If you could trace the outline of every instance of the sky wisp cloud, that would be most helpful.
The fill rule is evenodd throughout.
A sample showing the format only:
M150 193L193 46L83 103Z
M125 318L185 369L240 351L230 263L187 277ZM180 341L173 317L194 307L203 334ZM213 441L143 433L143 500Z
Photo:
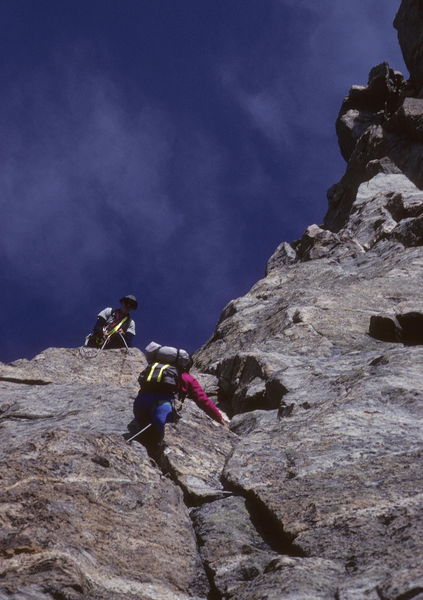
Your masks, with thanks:
M128 112L113 83L89 73L77 78L78 65L74 64L68 77L52 78L47 71L17 84L8 98L3 97L0 118L5 157L0 174L0 190L4 216L1 243L4 255L16 278L38 280L52 297L62 296L87 286L76 286L82 264L89 271L117 269L127 261L125 241L128 235L144 238L154 254L174 234L182 219L166 188L174 130L164 114L145 102L134 115ZM56 102L51 92L57 84L66 100L66 110ZM18 130L16 122L21 116L23 108L30 127Z
M374 2L333 2L328 0L317 3L311 1L273 0L273 18L280 26L280 40L263 38L259 45L251 49L268 68L262 69L251 69L251 55L234 57L231 62L223 66L218 75L218 79L246 114L254 127L283 151L288 151L300 128L305 132L323 136L328 135L327 120L335 114L342 98L353 84L367 84L367 74L373 66L383 61L392 62L392 67L401 70L407 75L403 62L399 57L395 30L391 27L396 11L396 2L387 2L377 8ZM276 67L269 68L267 54L272 46L272 60L277 63ZM289 21L289 39L284 26L284 21ZM361 73L360 80L356 81L357 73Z
M71 52L62 58L67 70L59 73L49 65L28 77L16 81L8 93L3 94L0 118L3 164L0 174L0 193L3 215L0 247L3 258L3 271L9 282L30 291L31 295L55 307L55 313L70 314L74 305L83 305L86 300L101 303L101 296L108 305L129 288L148 289L152 285L161 288L163 296L176 302L183 298L187 318L199 322L204 316L204 297L209 290L226 288L228 294L235 293L231 281L231 264L223 257L240 249L239 237L220 206L223 152L215 141L189 123L172 120L170 112L159 109L142 96L136 109L126 103L117 83L87 68L80 53ZM181 281L184 276L191 283L184 291ZM95 315L89 314L90 324Z
M225 303L242 294L264 273L266 260L281 241L297 239L311 222L322 222L326 206L326 189L342 176L344 165L337 147L334 124L343 97L353 83L365 83L369 69L384 59L401 69L395 32L391 25L397 6L394 0L329 1L275 0L262 4L247 0L240 5L222 0L190 1L171 6L145 0L128 4L127 11L96 0L87 4L77 0L64 10L51 0L42 4L24 3L18 12L13 1L6 0L0 7L0 22L5 24L0 38L2 94L0 100L0 200L2 211L0 246L6 305L0 361L31 354L49 345L78 345L99 309L115 303L122 294L133 293L140 297L138 346L146 345L150 337L195 349L209 337Z

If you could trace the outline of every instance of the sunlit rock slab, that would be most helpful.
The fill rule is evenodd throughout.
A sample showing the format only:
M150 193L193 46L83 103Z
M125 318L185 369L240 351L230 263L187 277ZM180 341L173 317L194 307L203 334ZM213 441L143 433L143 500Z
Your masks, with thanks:
M23 385L0 380L0 438L2 442L0 449L0 456L10 447L18 449L26 440L35 439L43 433L59 429L104 433L124 434L127 430L127 425L132 419L132 406L137 390L100 384L70 383L43 385Z
M405 248L393 242L380 242L372 250L355 257L343 258L339 262L330 258L323 258L303 263L297 263L279 271L275 270L254 285L245 297L232 301L223 312L213 337L196 354L196 362L200 368L217 373L223 361L245 351L254 356L259 353L278 354L282 365L289 360L306 362L315 358L329 357L335 353L376 349L380 347L368 334L371 316L380 312L393 313L406 308L410 300L413 305L423 304L423 247ZM268 368L265 376L270 376L273 372ZM277 365L274 360L272 369L276 370Z
M338 378L338 395L307 408L298 405L288 418L278 418L277 412L240 416L234 419L234 425L241 438L227 464L223 479L228 488L244 495L260 506L279 529L280 537L289 536L296 550L308 556L342 561L351 577L360 574L369 589L381 584L395 569L415 569L415 558L423 553L421 519L423 504L422 456L423 452L423 381L422 376L423 348L400 348L391 350L374 362Z
M0 515L2 532L0 593L3 597L48 599L66 594L71 599L126 597L149 600L186 600L193 597L205 599L207 592L206 580L199 566L195 535L180 490L151 464L145 453L135 450L115 436L55 430L30 439L18 450L9 452L1 467L1 492Z
M190 400L186 399L184 405L180 420L174 425L167 425L166 430L163 466L183 490L188 503L197 505L203 502L223 497L225 493L221 480L222 472L238 437L210 418Z
M99 383L117 386L132 387L137 387L137 377L146 364L145 358L142 352L136 348L123 349L102 350L95 358L83 358L80 353L79 348L49 348L30 360L20 359L8 364L0 363L0 381L10 381L25 384L36 384L40 385L54 383L69 383L74 382L91 384Z

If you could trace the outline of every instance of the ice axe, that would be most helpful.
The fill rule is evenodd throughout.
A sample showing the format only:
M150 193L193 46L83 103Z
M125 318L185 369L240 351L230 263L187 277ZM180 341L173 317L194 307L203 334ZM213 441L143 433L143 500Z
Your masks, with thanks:
M142 433L148 429L148 428L152 426L152 423L149 423L149 424L139 431L137 433L127 440L126 440L128 443L135 439L137 437Z

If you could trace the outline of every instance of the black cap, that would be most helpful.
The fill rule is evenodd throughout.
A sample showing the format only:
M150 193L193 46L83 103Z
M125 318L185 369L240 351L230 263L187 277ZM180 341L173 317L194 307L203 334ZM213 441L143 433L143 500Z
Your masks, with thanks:
M138 303L135 296L133 295L126 295L120 299L120 302L127 301L128 301L128 303L132 304L134 309L135 309L138 307Z

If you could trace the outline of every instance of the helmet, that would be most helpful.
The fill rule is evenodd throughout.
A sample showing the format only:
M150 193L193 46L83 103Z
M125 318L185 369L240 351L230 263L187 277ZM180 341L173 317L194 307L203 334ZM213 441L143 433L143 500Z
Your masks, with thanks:
M138 303L135 296L133 295L127 295L121 298L120 297L120 302L126 301L130 304L131 304L134 309L135 309L138 307Z
M179 363L182 370L188 372L191 368L193 364L193 360L191 355L186 351L181 349L179 352Z

